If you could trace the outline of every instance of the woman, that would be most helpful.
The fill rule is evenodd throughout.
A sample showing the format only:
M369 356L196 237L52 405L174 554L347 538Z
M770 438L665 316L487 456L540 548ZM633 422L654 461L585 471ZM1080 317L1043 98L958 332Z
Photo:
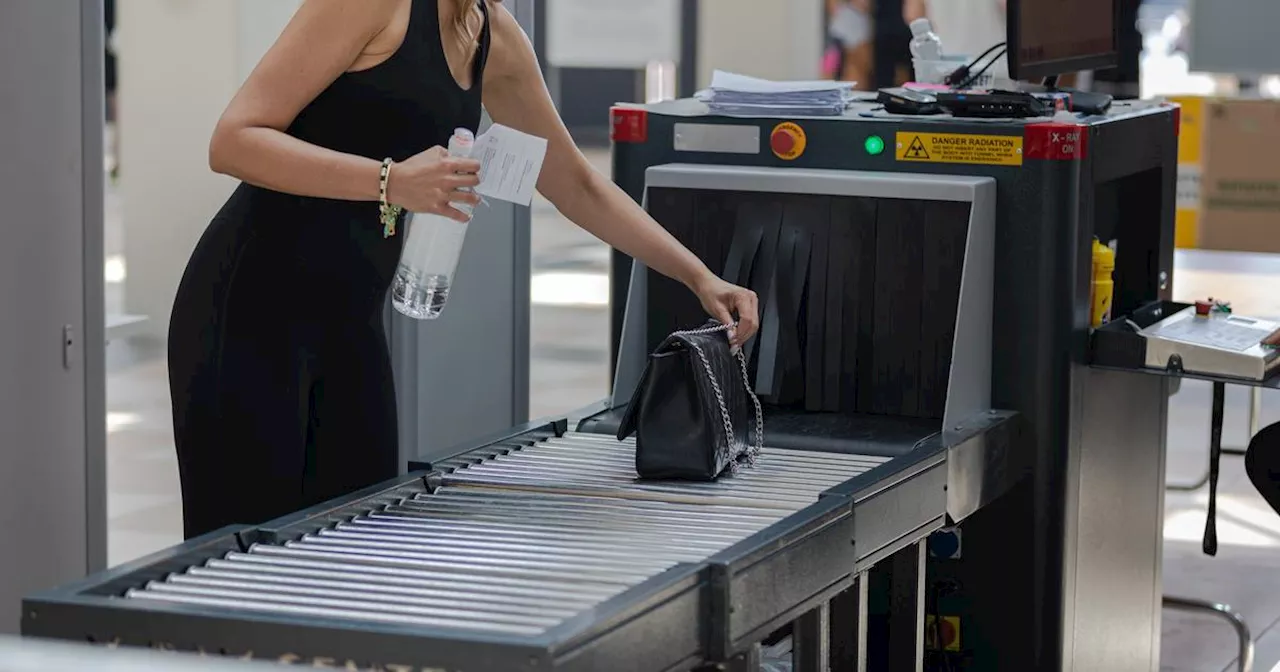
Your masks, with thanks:
M477 129L482 101L495 121L550 140L538 187L571 221L692 289L710 314L723 321L741 319L732 341L738 346L758 328L756 295L719 279L612 183L593 171L572 142L547 93L531 44L511 14L495 0L307 0L226 109L209 146L211 169L243 181L199 241L179 289L170 326L169 366L187 538L233 523L259 523L392 477L397 473L397 423L392 377L381 314L404 238L402 231L386 237L380 215L391 206L466 220L450 203L477 203L477 197L458 189L477 185L477 162L452 158L442 148L456 126Z
M827 0L826 4L829 47L824 57L823 67L825 76L838 81L853 82L866 86L866 79L870 71L871 35L870 0Z

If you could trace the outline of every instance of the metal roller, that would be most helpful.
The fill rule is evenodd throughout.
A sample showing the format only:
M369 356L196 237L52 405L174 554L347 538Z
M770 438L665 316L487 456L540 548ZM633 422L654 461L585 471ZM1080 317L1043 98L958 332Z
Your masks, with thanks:
M376 535L392 540L410 539L429 540L439 538L516 545L527 547L542 545L562 545L568 548L616 548L623 546L665 545L673 551L699 551L706 552L719 550L725 546L724 541L709 541L652 534L645 535L608 534L602 530L600 535L592 535L589 530L576 534L560 532L514 533L510 530L476 531L425 527L420 530L361 525L353 523L340 523L331 529L335 532L366 535Z
M161 582L149 582L144 590L149 593L170 594L233 600L253 600L261 602L387 613L430 618L464 627L479 623L488 625L521 626L544 629L564 620L554 616L524 616L507 614L495 619L473 612L461 611L454 609L432 608L348 598L323 597L316 595L295 595L271 592L261 589L212 588Z
M531 449L497 457L491 460L464 469L491 463L511 463L562 467L571 470L615 471L635 479L634 458L622 455L593 455L575 448L564 450L545 450ZM827 487L845 480L866 470L827 470L823 472L806 471L802 468L789 468L775 465L763 457L754 468L741 470L737 475L725 475L722 480L740 482L767 479L805 484L821 484Z
M233 552L221 559L211 559L205 565L211 567L226 567L256 571L296 572L302 570L359 576L362 581L383 582L395 585L428 586L456 586L459 577L457 573L436 572L411 568L354 563L344 556L327 557L322 554L260 552L254 554ZM599 599L613 596L619 592L619 587L564 579L558 583L554 580L496 576L485 576L483 582L468 584L468 588L479 591L521 591L516 594L540 594L565 588L565 595L581 596L585 599Z
M788 449L765 446L762 452L767 455L776 455L784 457L809 459L824 465L869 461L880 463L890 461L889 457L848 453L837 453ZM568 432L562 437L550 437L539 443L551 441L561 441L629 446L633 449L636 444L635 437L629 437L620 441L610 435L575 432Z
M434 510L409 506L396 505L388 507L385 511L368 514L380 520L384 516L398 520L472 522L500 522L506 520L517 520L530 524L547 525L552 524L568 528L588 530L597 530L603 528L604 519L584 520L569 514L533 514L517 512L495 512L479 514ZM665 524L618 515L607 521L619 531L669 531L673 534L679 534L691 526L677 522ZM731 532L726 535L736 539L745 535L740 532Z
M676 537L660 530L650 531L625 531L530 524L511 524L505 525L487 524L482 521L430 521L411 519L406 520L360 516L346 523L339 523L334 528L364 532L369 531L408 535L440 533L452 533L462 535L474 535L491 539L551 539L569 541L587 539L603 541L632 539L646 541L666 541ZM738 535L698 535L685 533L678 536L679 541L699 547L717 548L736 539Z
M628 522L642 525L650 523L689 527L692 522L701 527L723 530L757 530L783 517L783 512L764 517L732 517L724 515L710 515L704 518L688 515L665 514L639 508L629 509L624 506L611 508L522 505L493 503L483 507L451 501L426 498L405 500L387 509L397 511L412 511L466 519L497 515L508 516L527 521L553 524L559 521L580 521L585 524L598 525Z
M475 484L485 486L502 485L515 489L521 488L590 495L611 492L618 496L690 503L711 502L766 506L794 511L816 500L818 494L796 494L793 488L778 487L748 491L725 483L678 485L663 485L625 481L615 478L560 474L554 472L530 473L526 470L502 470L486 465L445 476L446 483L457 485Z
M584 577L597 577L607 581L617 580L625 582L644 579L675 563L642 560L615 563L612 559L599 559L562 553L554 556L529 554L524 556L516 554L479 551L457 551L448 548L418 549L414 550L387 548L387 544L362 543L330 538L306 538L284 543L287 548L335 552L364 557L411 560L432 563L459 564L479 569L496 571L507 570L519 571L526 570L573 571Z
M486 592L470 586L462 586L452 583L445 587L428 588L363 581L362 577L344 576L340 574L317 572L321 576L253 571L206 566L190 567L185 573L171 576L167 580L178 583L199 579L245 582L286 586L353 591L359 594L400 596L461 601L465 604L487 605L492 604L510 606L514 608L528 607L541 608L573 614L590 605L592 600L579 597L566 599L549 591L534 594L513 589Z
M442 486L429 494L423 493L416 495L411 499L447 501L474 501L480 498L499 504L506 502L517 503L524 506L539 505L566 504L593 508L661 513L663 516L684 515L714 516L721 515L730 515L737 518L752 518L774 520L779 515L775 510L766 508L704 504L693 505L660 501L624 502L609 496L575 496L556 493L530 492L513 493L499 488L485 488L469 486L465 488Z
M575 615L579 610L508 603L486 603L455 597L424 596L402 592L377 592L342 584L320 585L263 581L254 577L240 578L221 576L203 576L175 573L156 585L191 587L208 591L243 591L258 594L320 598L422 609L434 616L464 620L480 619L521 624L527 624L532 619L558 621Z
M583 571L575 567L566 567L545 563L540 567L522 563L486 563L432 560L404 553L393 553L370 550L361 552L335 547L316 547L301 546L295 542L286 542L285 546L257 546L252 551L257 554L304 558L336 560L386 566L414 567L439 571L450 571L456 574L476 576L510 576L536 579L577 580L615 586L626 587L648 577L643 573L629 573L613 572L605 568L594 571Z
M581 459L591 459L603 462L629 464L634 466L636 449L634 445L619 444L609 445L557 440L549 440L517 451L495 456L488 460L472 463L479 464L493 460L522 455L557 455L565 459L577 456ZM879 465L886 460L869 456L847 456L855 459L833 462L823 460L821 455L811 457L807 455L782 454L766 449L759 455L757 465L771 469L786 469L794 472L799 468L821 464L825 469L821 472L802 474L812 476L829 475L833 473L857 473Z
M759 455L758 464L767 466L772 469L794 469L821 466L825 472L857 473L886 462L889 458L854 454L846 455L826 453L809 453L801 451L784 451L765 447ZM599 459L620 460L634 463L636 447L635 443L605 443L559 439L549 439L533 445L490 458L526 453L574 452Z
M330 608L312 605L273 603L250 598L237 599L155 592L141 589L130 589L126 594L126 598L224 608L232 610L245 610L269 613L337 619L410 625L424 627L475 630L524 636L534 636L546 631L544 627L525 626L491 623L461 623L456 621L380 612Z
M706 557L706 546L701 551L676 541L662 547L641 543L628 543L620 539L613 543L578 541L528 539L515 542L508 541L502 542L490 540L475 536L439 535L424 534L419 536L390 534L383 532L360 532L344 528L318 531L315 536L325 538L338 538L400 545L406 548L422 548L445 544L455 548L479 548L499 550L523 550L535 553L542 550L553 552L562 549L572 552L591 553L592 557L632 557L639 552L647 557L675 562L700 560Z
M675 536L682 538L724 542L730 544L742 538L741 533L720 531L715 529L690 529L689 525L669 524L636 525L626 528L620 527L607 531L600 524L574 520L555 520L544 516L536 519L519 519L494 514L485 516L473 515L464 517L460 516L434 515L425 511L396 506L353 519L352 524L382 525L403 528L427 529L437 526L465 529L491 530L501 523L503 529L515 534L526 530L541 531L556 530L568 534L617 533L649 535L664 538Z
M613 567L632 567L648 569L674 564L680 560L671 558L669 552L648 553L646 549L638 548L621 551L616 549L570 547L566 546L496 544L439 538L434 540L422 539L393 540L375 535L363 535L333 531L322 531L314 535L306 535L296 543L303 544L322 544L352 548L410 552L431 557L483 558L591 564L608 563Z
M634 465L630 460L578 459L573 454L581 452L575 449L564 449L565 456L546 455L534 448L454 470L453 475L509 471L577 479L605 479L611 485L628 485L632 487L676 489L695 492L717 492L761 488L782 487L803 491L820 492L859 473L864 473L866 469L841 473L809 474L771 470L761 463L751 469L743 469L736 475L723 477L715 482L690 482L637 480Z
M446 488L433 495L421 495L404 500L401 504L431 508L465 508L473 511L515 509L528 512L569 513L579 516L606 517L625 515L658 519L666 521L691 520L748 528L754 528L771 523L782 516L775 510L739 507L709 507L705 513L689 507L662 506L662 502L632 502L614 498L603 502L598 499L575 501L572 497L563 496L552 499L535 496L512 498L510 493L496 496L480 489L470 494L463 488Z

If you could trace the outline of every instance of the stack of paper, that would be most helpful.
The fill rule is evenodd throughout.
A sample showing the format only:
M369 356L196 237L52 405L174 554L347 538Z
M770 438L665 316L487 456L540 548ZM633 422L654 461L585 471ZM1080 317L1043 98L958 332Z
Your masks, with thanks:
M735 116L835 116L843 113L852 96L854 84L849 82L815 81L776 82L716 70L710 88L698 93L697 98L708 105L713 113Z

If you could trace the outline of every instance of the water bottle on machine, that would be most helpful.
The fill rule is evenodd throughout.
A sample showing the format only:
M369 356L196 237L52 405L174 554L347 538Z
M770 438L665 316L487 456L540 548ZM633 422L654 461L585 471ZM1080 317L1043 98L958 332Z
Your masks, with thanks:
M913 20L909 25L913 36L909 46L913 58L922 61L943 61L943 52L941 39L932 29L931 21L924 17Z
M433 213L411 213L408 224L408 234L392 286L392 304L399 313L415 319L435 319L440 315L446 304L474 206L467 203L452 203L453 207L467 215L468 222L461 222ZM451 157L470 158L475 139L471 130L458 127L449 141L448 152Z

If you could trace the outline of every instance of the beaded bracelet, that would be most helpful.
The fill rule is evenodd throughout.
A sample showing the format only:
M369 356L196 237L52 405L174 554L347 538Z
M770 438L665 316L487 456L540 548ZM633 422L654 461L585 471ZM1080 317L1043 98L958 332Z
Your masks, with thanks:
M396 225L402 210L401 206L389 204L387 198L387 192L393 161L390 157L383 160L380 175L379 196L380 212L380 219L383 226L384 239L395 235Z

